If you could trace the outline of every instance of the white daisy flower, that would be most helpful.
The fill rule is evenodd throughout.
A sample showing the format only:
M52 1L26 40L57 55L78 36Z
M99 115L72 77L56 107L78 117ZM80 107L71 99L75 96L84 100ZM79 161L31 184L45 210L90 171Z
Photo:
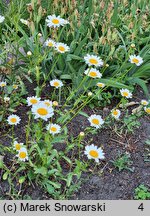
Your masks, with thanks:
M53 103L51 102L53 101L47 100L42 101L49 107L52 107Z
M51 133L49 134L53 134L52 135L60 133L61 127L57 124L51 124L47 125L47 128L46 129Z
M21 120L19 116L13 114L9 116L7 120L9 125L15 125L19 124Z
M13 87L12 85L13 89L18 89L18 85L14 84L13 83Z
M103 148L98 148L98 147L92 144L92 145L87 146L85 147L85 151L84 152L86 156L87 154L88 159L95 159L95 163L96 161L98 164L99 160L101 160L105 159L104 153L102 149Z
M132 63L137 64L135 65L139 66L143 63L143 59L138 55L139 56L133 55L132 55L128 58L131 58L128 60Z
M0 15L0 23L2 23L5 19L5 17Z
M4 87L8 84L4 81L0 82L0 87Z
M104 63L103 63L102 59L99 59L101 58L95 55L91 55L87 54L84 58L84 59L87 65L88 64L90 66L94 66L99 67L103 66Z
M145 112L149 114L150 114L150 107L144 107Z
M58 80L59 79L55 79L51 81L50 80L50 85L57 88L64 86L63 85L62 81Z
M56 16L55 14L53 15L49 15L46 20L47 24L48 27L52 27L56 28L57 27L64 26L64 25L69 23L67 20L63 19L59 16Z
M6 103L10 101L10 97L4 97L4 102Z
M95 85L98 86L100 88L104 88L105 86L105 84L100 82L99 82Z
M66 44L62 43L56 43L55 48L58 52L63 53L70 51L69 45L68 47Z
M35 115L35 119L40 118L46 121L48 120L48 118L52 117L54 115L54 111L52 107L48 107L44 102L40 102L37 104L33 105L31 110L34 115Z
M121 89L120 92L122 96L128 98L132 98L132 93L127 89Z
M144 106L146 106L150 103L146 100L141 100L141 104Z
M85 74L90 77L95 78L101 78L102 76L103 75L99 72L100 71L94 68L90 68L90 69L85 70L84 74Z
M111 113L112 115L115 119L119 119L119 118L121 114L120 110L118 109L113 109Z
M104 125L104 121L100 115L94 115L96 114L92 115L88 118L88 119L91 125L92 126L98 129L99 128L100 128L103 123Z
M14 141L13 146L14 144L14 148L13 149L17 151L18 151L22 148L23 144L24 143L19 143L16 141Z
M31 97L27 97L27 100L28 106L34 105L40 102L41 98L36 97L38 96L33 96Z
M45 41L45 45L48 47L55 47L56 44L54 40L50 39L48 39Z
M26 25L30 24L29 23L28 20L22 19L20 19L20 22Z
M25 147L21 147L19 151L18 150L18 155L17 156L19 160L23 161L28 160L28 156L27 149Z

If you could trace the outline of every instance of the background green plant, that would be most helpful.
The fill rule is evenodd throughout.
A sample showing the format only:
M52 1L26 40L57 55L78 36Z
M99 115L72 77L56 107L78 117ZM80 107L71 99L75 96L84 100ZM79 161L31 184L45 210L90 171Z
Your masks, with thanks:
M15 0L10 2L9 7L3 5L1 10L6 17L7 23L3 29L3 33L2 40L11 45L12 53L16 52L17 59L15 60L16 64L11 66L13 71L21 76L28 78L31 81L35 77L40 86L39 80L43 80L47 81L51 78L57 77L70 83L71 88L76 89L83 78L83 73L86 67L83 63L83 56L88 53L95 53L101 56L105 63L109 64L109 67L102 69L103 77L104 78L99 80L114 88L123 88L124 84L132 86L136 85L140 85L148 96L148 90L146 86L146 81L150 78L149 74L150 66L150 54L149 35L150 31L149 24L149 1L115 1L100 1L95 0L77 1L43 1L31 0L32 7L34 4L34 10L29 13L26 5L29 1L19 1ZM39 42L38 33L41 32L44 42L49 36L52 37L57 41L61 41L66 43L70 46L71 50L70 54L60 55L47 49L43 56L43 45ZM45 20L46 16L52 14L60 15L69 20L70 25L64 27L56 32L46 27ZM139 67L131 65L128 61L129 55L134 53L138 54L144 58L144 64ZM24 50L26 54L28 50L32 51L33 55L30 59L20 53L19 49L21 46ZM29 19L30 23L30 29L26 26L20 23L20 18ZM89 79L86 83L90 87L94 86L97 81L93 81L89 85ZM9 54L1 48L3 56ZM25 63L22 66L18 64L20 59ZM37 75L36 66L39 70L39 77L35 76ZM51 76L46 77L52 68ZM131 48L131 44L135 44L135 48ZM16 14L15 7L19 7ZM3 65L7 66L6 60ZM121 76L124 71L126 75ZM115 78L121 77L118 81ZM27 75L30 70L30 76Z

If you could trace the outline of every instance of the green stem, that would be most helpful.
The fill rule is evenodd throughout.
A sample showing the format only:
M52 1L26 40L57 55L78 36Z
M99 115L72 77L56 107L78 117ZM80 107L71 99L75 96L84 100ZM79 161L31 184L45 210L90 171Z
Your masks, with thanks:
M61 86L59 89L59 97L58 102L60 106L61 103Z

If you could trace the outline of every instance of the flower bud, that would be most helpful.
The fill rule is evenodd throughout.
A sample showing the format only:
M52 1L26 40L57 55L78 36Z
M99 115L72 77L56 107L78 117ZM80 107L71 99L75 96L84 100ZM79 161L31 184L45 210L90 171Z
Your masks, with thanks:
M86 135L85 134L84 132L80 132L80 134L78 134L82 137Z
M131 44L131 46L130 44L131 48L135 48L135 44Z
M92 92L88 92L88 96L90 97L94 94Z
M58 102L57 101L53 101L53 106L58 106Z
M30 52L29 50L27 53L27 56L31 56L32 54L31 50Z

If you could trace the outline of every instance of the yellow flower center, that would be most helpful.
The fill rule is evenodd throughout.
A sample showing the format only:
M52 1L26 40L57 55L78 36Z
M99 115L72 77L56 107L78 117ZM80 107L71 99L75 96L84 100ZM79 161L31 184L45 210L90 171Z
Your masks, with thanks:
M150 108L147 108L146 111L149 115L150 113Z
M127 97L129 95L128 92L123 92L123 96Z
M15 90L18 86L17 85L13 85L13 87Z
M55 24L59 24L59 20L58 19L54 19L51 21Z
M98 158L99 155L97 151L95 150L90 150L89 155L95 158Z
M50 41L48 44L49 47L52 47L53 45L52 41L51 43Z
M64 50L65 52L65 48L63 46L59 46L58 49L63 52Z
M145 101L142 102L143 105L147 105L147 102Z
M137 58L133 58L132 61L134 63L139 63L139 60Z
M47 109L43 108L39 108L38 110L37 108L37 112L38 114L43 116L48 114L48 113Z
M35 98L31 99L30 100L31 105L32 104L36 104L38 102L37 99L33 99Z
M20 150L21 146L18 142L15 146L16 150Z
M118 115L118 111L116 110L114 110L113 113L113 115Z
M98 83L97 86L100 87L104 87L104 84L100 83Z
M89 76L93 77L97 77L97 73L93 71L92 70L89 74Z
M27 155L26 152L20 152L19 154L19 158L23 159L26 158Z
M55 82L52 84L56 87L60 86L59 85L59 82Z
M1 84L1 87L7 86L4 84L5 83Z
M96 65L98 62L96 59L91 59L93 58L89 59L89 62L92 64Z
M57 128L56 127L51 127L50 129L52 132L56 132L57 130Z
M99 124L99 120L97 119L92 119L92 123L98 125Z
M10 120L12 123L16 123L17 121L17 119L16 118L11 118Z

